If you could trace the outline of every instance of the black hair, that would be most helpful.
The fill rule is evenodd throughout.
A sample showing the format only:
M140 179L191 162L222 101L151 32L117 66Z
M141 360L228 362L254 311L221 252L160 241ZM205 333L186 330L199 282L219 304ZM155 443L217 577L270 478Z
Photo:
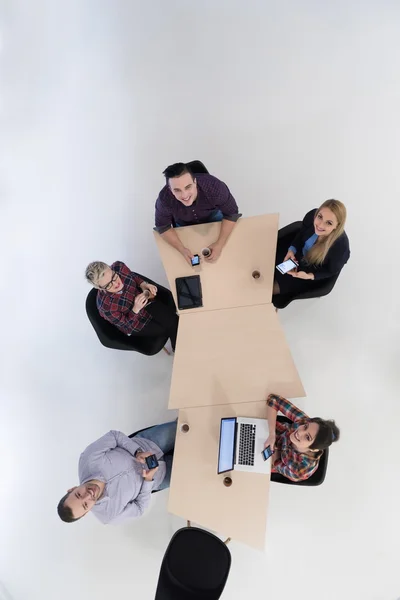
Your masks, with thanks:
M65 500L66 500L69 495L69 491L67 494L65 494L58 504L57 509L58 514L61 520L68 523L74 522L80 519L81 517L74 518L72 510L70 507L64 505Z
M338 441L340 437L340 430L336 425L334 420L326 420L316 417L309 420L319 425L318 431L315 438L311 448L313 450L323 450L328 447L334 442Z
M187 173L191 175L194 180L194 175L192 171L188 165L184 163L180 162L181 163L176 163L169 166L162 172L168 182L170 178L179 177L184 174Z

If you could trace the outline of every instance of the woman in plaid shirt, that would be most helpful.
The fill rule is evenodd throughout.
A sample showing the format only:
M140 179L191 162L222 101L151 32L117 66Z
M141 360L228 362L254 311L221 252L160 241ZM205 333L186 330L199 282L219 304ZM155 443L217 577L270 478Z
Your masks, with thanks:
M265 448L269 445L274 452L271 458L271 471L282 475L293 481L300 481L308 478L317 470L320 457L322 456L324 449L339 439L340 431L333 420L326 420L316 417L312 419L286 399L278 395L270 394L267 400L267 417L270 434L265 443ZM278 411L291 420L291 424L277 421L277 415Z

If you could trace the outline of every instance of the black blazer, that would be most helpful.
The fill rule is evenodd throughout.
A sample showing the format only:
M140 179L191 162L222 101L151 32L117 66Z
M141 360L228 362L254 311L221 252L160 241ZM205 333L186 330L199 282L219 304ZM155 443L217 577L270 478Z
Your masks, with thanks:
M314 273L315 280L323 279L337 276L350 257L349 241L345 232L340 236L330 248L324 261L320 266L310 265L304 260L302 251L304 244L315 232L313 223L317 209L313 209L306 214L303 220L301 228L299 232L290 245L296 247L296 257L300 265L299 269Z

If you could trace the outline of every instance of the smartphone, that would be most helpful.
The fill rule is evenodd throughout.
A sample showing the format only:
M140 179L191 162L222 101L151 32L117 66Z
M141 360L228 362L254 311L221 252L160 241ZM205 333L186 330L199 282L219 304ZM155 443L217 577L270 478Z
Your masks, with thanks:
M294 261L291 259L289 259L281 263L275 267L280 273L285 274L293 269L298 267L298 264Z
M262 455L264 460L265 461L271 457L274 451L273 450L272 451L270 446L268 446L262 451Z
M192 266L196 266L200 264L200 258L198 254L195 254L191 260L191 262Z
M146 464L148 469L150 470L156 468L159 464L155 454L152 455L147 457L145 457Z

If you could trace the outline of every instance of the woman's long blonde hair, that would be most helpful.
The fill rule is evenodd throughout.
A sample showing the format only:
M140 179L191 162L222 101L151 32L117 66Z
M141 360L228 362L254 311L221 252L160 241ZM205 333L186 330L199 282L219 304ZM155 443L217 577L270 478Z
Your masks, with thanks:
M315 214L316 216L320 210L324 208L327 208L331 210L335 216L338 222L337 227L327 236L319 237L317 241L310 249L304 257L307 263L311 265L320 266L325 260L330 248L339 237L343 234L347 215L346 209L343 203L335 199L331 199L324 202L318 209Z

